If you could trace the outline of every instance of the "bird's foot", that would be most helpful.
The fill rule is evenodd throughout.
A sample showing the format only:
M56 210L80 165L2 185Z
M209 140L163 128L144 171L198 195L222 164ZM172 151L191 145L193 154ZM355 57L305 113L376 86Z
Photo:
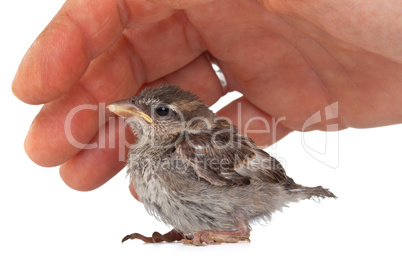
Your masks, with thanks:
M163 235L158 232L154 232L151 237L146 237L140 234L136 233L131 234L126 236L122 239L122 243L130 239L139 239L145 242L146 243L151 243L170 242L179 241L183 239L184 237L181 233L174 229L169 232Z
M182 239L182 243L187 245L191 245L200 246L204 244L202 243L209 244L235 243L241 241L246 241L250 242L249 235L250 237L250 230L248 226L234 231L217 231L211 230L199 231L194 233L193 239Z

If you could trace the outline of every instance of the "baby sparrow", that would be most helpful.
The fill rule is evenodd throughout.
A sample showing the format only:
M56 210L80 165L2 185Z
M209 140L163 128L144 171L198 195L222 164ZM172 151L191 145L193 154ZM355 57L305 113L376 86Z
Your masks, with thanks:
M329 191L321 187L305 187L296 183L287 175L279 162L268 154L257 147L251 139L241 134L236 127L226 120L218 118L197 96L174 85L164 85L154 88L147 88L135 97L110 104L108 109L126 120L137 137L137 141L130 149L128 156L128 172L139 199L144 205L147 211L165 223L173 227L172 231L163 235L156 232L150 238L136 233L126 236L123 241L130 239L140 239L148 243L165 241L170 242L180 240L184 243L194 245L225 243L233 243L245 240L249 241L250 231L249 222L261 220L269 220L272 213L285 207L287 203L315 197L336 197Z

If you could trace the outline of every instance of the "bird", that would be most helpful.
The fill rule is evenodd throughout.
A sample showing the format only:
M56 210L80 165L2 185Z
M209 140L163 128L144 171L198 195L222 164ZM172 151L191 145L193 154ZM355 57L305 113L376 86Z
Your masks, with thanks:
M167 84L154 87L144 88L137 96L112 103L106 107L117 116L122 117L136 136L136 142L129 148L127 162L127 172L140 201L151 215L174 229L165 234L154 232L150 238L138 233L126 235L121 242L131 239L139 239L147 243L171 242L180 241L184 244L196 246L250 241L251 223L270 220L273 213L281 210L290 203L313 198L337 198L334 194L321 186L307 187L295 183L292 178L288 177L282 165L265 151L257 147L253 140L242 134L236 126L226 119L217 117L198 96L173 84Z

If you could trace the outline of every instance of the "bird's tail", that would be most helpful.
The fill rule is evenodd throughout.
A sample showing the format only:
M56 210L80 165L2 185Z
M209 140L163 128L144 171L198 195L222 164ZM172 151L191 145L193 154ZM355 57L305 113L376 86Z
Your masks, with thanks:
M290 185L287 186L286 189L289 194L297 196L301 198L301 199L322 198L337 198L334 194L327 189L324 188L320 186L314 187L307 187L297 184L292 180L290 180L289 183Z

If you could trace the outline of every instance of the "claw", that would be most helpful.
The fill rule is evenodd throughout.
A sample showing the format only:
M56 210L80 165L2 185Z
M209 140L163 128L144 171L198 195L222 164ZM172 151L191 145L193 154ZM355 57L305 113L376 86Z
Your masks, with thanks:
M123 243L128 240L131 239L130 235L126 235L122 240L121 242Z
M122 239L122 243L130 239L139 239L145 242L146 243L159 243L164 241L167 242L181 241L184 237L181 233L173 229L173 230L163 235L158 232L154 232L151 237L146 237L140 234L136 233L131 234L126 236Z

